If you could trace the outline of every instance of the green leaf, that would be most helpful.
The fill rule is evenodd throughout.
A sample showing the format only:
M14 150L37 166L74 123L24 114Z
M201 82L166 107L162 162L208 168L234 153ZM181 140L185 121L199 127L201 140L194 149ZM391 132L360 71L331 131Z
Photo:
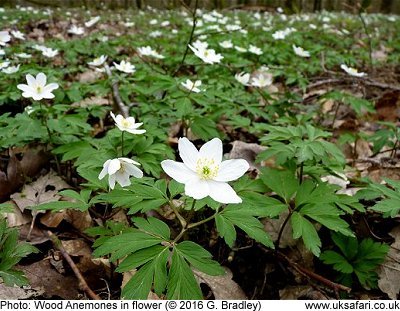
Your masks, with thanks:
M305 245L317 258L320 254L321 241L315 228L313 224L302 216L299 212L293 212L291 217L291 221L293 232L293 238L296 239L302 237Z
M167 287L167 299L174 300L190 300L194 299L198 300L203 299L203 296L199 286L194 276L192 271L189 267L184 258L179 251L175 250L173 252L172 259Z
M233 245L236 239L236 231L232 222L225 218L221 215L217 215L215 219L216 223L216 227L219 234L225 241L229 247L233 247Z
M225 273L224 269L215 261L211 259L212 255L207 251L199 245L191 241L185 241L180 243L176 246L176 250L179 251L182 256L195 268L207 274L212 275L220 275Z
M149 234L154 235L161 238L165 240L169 240L170 236L170 230L167 224L166 224L162 221L156 218L152 217L147 218L147 219L136 217L132 219L135 225L136 226L141 230Z
M320 259L326 264L334 265L333 266L333 268L338 271L344 273L348 274L353 272L353 266L348 262L346 258L336 252L332 251L326 251L321 254Z
M265 184L273 191L276 193L287 202L289 201L297 190L299 186L298 180L296 178L293 172L289 171L285 171L267 168L262 168L261 171L262 173L260 177Z

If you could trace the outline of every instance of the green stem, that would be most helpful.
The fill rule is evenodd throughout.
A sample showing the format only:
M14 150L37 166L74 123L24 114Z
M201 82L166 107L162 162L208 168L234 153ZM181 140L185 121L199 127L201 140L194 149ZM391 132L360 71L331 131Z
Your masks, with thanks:
M122 131L121 140L121 157L125 156L124 155L124 131Z
M205 223L209 221L214 219L218 214L218 209L213 215L207 218L197 222L193 223L187 225L187 229L190 229L196 227Z

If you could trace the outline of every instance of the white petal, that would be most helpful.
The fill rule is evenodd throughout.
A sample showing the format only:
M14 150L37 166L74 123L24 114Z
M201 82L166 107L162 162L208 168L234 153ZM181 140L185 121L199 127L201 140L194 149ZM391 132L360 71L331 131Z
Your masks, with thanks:
M46 75L44 73L40 73L36 76L36 80L37 84L43 87L46 85L47 79Z
M210 189L209 185L207 181L196 178L185 184L185 194L197 200L202 199L206 197L210 194Z
M51 83L47 85L46 85L43 90L45 92L51 92L56 89L58 89L59 85L56 83Z
M131 129L127 129L125 128L123 129L132 134L142 134L146 132L146 130L141 130Z
M246 160L242 159L231 159L233 160L229 160L223 161L220 165L219 170L217 176L213 179L216 181L226 182L235 180L244 175L249 168L249 164Z
M26 81L27 79L28 86L33 87L36 85L36 80L31 74L27 74L26 77Z
M122 157L117 159L123 162L129 163L132 164L139 165L141 164L129 158Z
M143 176L143 172L138 168L134 165L133 164L129 164L125 166L125 169L128 174L133 176L137 178L142 178Z
M116 118L113 112L111 110L110 114L114 121L117 122L116 119Z
M109 163L112 161L110 160L108 160L103 164L103 168L98 177L100 180L104 178L105 174L106 176L108 172Z
M25 84L21 84L17 85L17 88L23 91L24 92L31 92L32 90L33 89L29 86Z
M197 174L193 171L188 168L184 163L178 162L171 160L165 160L161 162L161 165L163 169L166 173L168 175L172 178L180 183L186 183L191 180L197 178Z
M114 189L116 180L116 177L114 173L113 175L109 175L109 180L108 180L110 188L113 189Z
M43 93L42 92L41 97L47 99L51 99L55 97L55 96L54 94L50 92L45 92L47 93Z
M194 171L196 170L196 161L197 163L199 153L194 144L189 141L186 137L182 137L184 138L180 138L178 144L179 154L181 158L187 167Z
M130 186L131 182L129 178L129 174L127 174L127 172L122 173L118 172L115 174L116 180L121 186L122 187Z
M222 142L219 138L215 138L213 139L202 146L199 151L199 157L203 158L214 159L215 163L217 164L221 163L222 159L223 148L222 147Z
M223 182L219 182L210 180L208 182L209 184L210 194L209 194L211 198L218 202L226 204L233 203L241 203L242 199L240 198L229 184Z
M109 164L108 169L108 174L113 175L111 174L115 174L121 167L121 164L119 160L117 159L112 159Z

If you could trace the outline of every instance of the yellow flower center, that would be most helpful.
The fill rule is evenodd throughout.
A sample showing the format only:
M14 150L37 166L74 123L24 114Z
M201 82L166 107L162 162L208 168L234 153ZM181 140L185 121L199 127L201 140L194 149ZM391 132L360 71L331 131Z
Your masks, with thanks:
M41 86L37 86L36 89L37 93L41 94L40 93L44 90L43 89Z
M127 128L130 127L130 122L125 119L123 119L121 123L122 123L122 126Z
M215 162L213 159L201 158L197 160L196 167L196 171L200 178L200 179L207 180L215 178L217 175L219 170L219 166L215 164Z

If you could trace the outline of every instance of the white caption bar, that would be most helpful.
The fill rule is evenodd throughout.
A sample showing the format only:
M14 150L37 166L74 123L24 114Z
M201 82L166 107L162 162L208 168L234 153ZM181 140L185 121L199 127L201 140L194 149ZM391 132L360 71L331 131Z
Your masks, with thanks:
M157 310L170 311L227 310L260 311L267 310L273 310L276 308L287 308L295 310L400 310L400 301L364 300L278 300L208 300L171 300L167 301L163 300L131 301L123 300L93 301L71 300L32 300L28 301L10 300L0 300L0 310L27 310L34 311L51 310L62 311L66 310L70 311L74 310L78 311L93 310L99 311L114 310Z

